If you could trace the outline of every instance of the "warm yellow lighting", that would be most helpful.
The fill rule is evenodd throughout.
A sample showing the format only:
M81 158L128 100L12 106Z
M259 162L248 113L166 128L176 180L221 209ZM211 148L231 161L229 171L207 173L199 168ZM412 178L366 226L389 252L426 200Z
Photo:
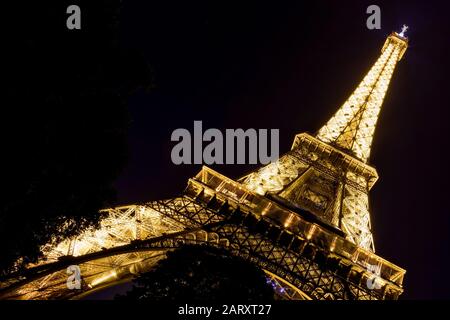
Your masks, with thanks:
M343 149L348 151L362 161L366 162L370 155L370 149L378 116L393 73L397 63L407 46L407 42L392 35L388 38L381 55L356 89L348 99L324 127L320 129L317 137L324 142L331 143Z
M272 206L272 205L271 201L264 209L261 214L263 216L267 214Z
M308 232L307 237L308 241L309 240L311 239L316 229L316 226L314 225L313 224Z
M368 250L375 250L371 228L368 197L368 191L378 176L375 170L366 164L370 155L372 140L381 107L397 62L401 59L408 45L408 40L393 32L387 39L382 49L382 53L360 84L330 120L319 131L316 138L305 134L300 135L292 150L276 161L245 177L243 185L259 195L274 194L292 202L298 207L310 211L345 232L348 240ZM346 163L355 164L354 169L334 164L329 160L330 153L335 153L337 158L346 158ZM367 168L369 174L361 174L361 167ZM334 181L326 186L331 174ZM289 226L290 221L285 221L284 226Z
M108 282L117 279L117 273L114 269L106 274L101 276L101 277L95 279L88 285L92 288L100 284Z
M286 220L284 224L285 229L286 228L289 227L292 222L292 221L294 217L293 213L292 215L291 213Z
M334 238L330 246L330 251L333 252L335 248L337 238Z

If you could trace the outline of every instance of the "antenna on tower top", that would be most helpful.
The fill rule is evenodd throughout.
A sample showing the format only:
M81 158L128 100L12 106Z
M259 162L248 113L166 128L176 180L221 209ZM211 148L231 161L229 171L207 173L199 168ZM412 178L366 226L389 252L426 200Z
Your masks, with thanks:
M405 37L405 32L410 28L406 25L403 25L402 28L401 32L397 35L400 35L398 36Z

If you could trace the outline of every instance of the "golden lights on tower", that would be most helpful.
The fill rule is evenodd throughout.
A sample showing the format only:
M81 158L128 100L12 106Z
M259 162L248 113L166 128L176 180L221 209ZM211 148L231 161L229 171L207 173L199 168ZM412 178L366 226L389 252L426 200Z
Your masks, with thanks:
M382 49L382 54L352 94L330 120L318 132L317 137L324 142L329 143L349 153L365 163L368 160L374 133L379 113L393 73L398 62L402 57L408 46L408 40L403 36L408 27L404 26L400 34L394 32L387 39Z
M282 288L286 299L326 299L330 298L351 299L395 299L402 293L402 282L405 271L375 254L370 218L368 194L378 177L376 170L367 163L379 113L395 68L407 49L406 25L401 32L388 35L380 56L355 90L315 137L304 132L296 136L291 150L276 161L236 181L228 178L206 167L188 182L188 186L182 196L171 199L154 201L141 205L134 205L105 209L99 228L86 230L75 238L65 240L57 244L51 243L42 248L44 258L32 266L39 272L25 281L20 274L0 284L0 298L45 299L77 296L66 288L66 271L59 265L66 260L79 261L85 293L137 275L152 269L167 252L183 244L212 244L228 248L237 254L243 253L247 259L250 252L258 252L263 262L260 266L276 286ZM342 277L326 270L327 266L319 266L317 260L309 258L303 251L308 247L336 259L350 273ZM373 289L361 287L362 279L373 277L373 270L367 270L372 265L377 265L376 273L381 279ZM260 228L267 227L273 238L261 236L265 232L251 233L246 223L255 223ZM288 240L289 248L281 247L280 242L271 238ZM271 271L267 269L268 261L277 266ZM229 223L231 216L241 223ZM289 279L285 277L284 269L289 270Z
M320 129L315 138L305 133L297 135L291 151L278 160L243 178L243 183L247 188L260 195L273 194L295 206L313 213L326 222L344 231L350 241L368 250L375 251L371 227L369 208L368 193L378 177L375 169L367 165L370 154L372 142L379 114L394 71L397 64L403 56L408 46L408 39L404 36L408 26L403 26L401 33L393 32L386 40L381 50L381 54L359 85L329 121Z

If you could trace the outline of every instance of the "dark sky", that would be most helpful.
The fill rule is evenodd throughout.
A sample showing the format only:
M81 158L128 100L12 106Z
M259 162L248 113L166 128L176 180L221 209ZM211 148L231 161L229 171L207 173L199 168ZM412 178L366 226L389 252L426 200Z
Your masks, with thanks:
M131 156L127 167L116 184L119 194L119 202L124 204L172 197L181 193L188 179L201 169L198 165L173 165L170 159L172 130L182 127L192 131L194 120L202 120L204 128L280 128L280 153L288 152L295 133L316 131L324 124L354 89L377 58L387 36L403 24L409 25L410 46L395 72L380 115L370 162L379 171L380 179L372 190L370 202L376 248L379 255L407 270L403 299L432 298L449 298L450 279L446 276L449 267L450 217L447 201L449 194L448 147L449 127L448 78L449 36L448 7L444 1L303 1L279 2L243 1L167 1L125 2L122 12L122 39L125 45L142 53L154 72L154 89L137 91L129 100L132 123L129 139ZM366 9L371 3L381 6L382 30L367 30L366 25ZM256 167L246 165L215 165L213 169L235 179Z

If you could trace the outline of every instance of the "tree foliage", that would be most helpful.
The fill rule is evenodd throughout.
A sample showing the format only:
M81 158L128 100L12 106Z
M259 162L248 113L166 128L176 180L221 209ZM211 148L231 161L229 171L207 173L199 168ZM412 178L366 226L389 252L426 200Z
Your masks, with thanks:
M168 252L166 259L161 260L153 270L142 275L134 280L132 289L123 295L116 298L122 300L181 301L210 301L214 302L231 301L270 301L274 299L274 290L267 281L264 272L253 264L240 258L231 256L226 250L217 248L198 246L185 246L174 251Z
M136 53L123 48L119 34L120 0L99 1L78 1L81 11L81 30L68 30L66 26L66 7L73 3L66 1L37 1L26 4L6 4L1 9L5 14L2 22L9 31L3 39L2 52L7 55L2 59L3 99L0 114L0 142L3 150L0 162L2 173L0 213L0 272L10 272L13 262L22 257L23 264L34 261L40 256L40 245L77 234L81 230L97 223L99 216L98 210L114 201L115 194L113 184L127 160L127 130L130 120L127 112L126 99L130 92L141 86L147 86L150 79L145 61Z

